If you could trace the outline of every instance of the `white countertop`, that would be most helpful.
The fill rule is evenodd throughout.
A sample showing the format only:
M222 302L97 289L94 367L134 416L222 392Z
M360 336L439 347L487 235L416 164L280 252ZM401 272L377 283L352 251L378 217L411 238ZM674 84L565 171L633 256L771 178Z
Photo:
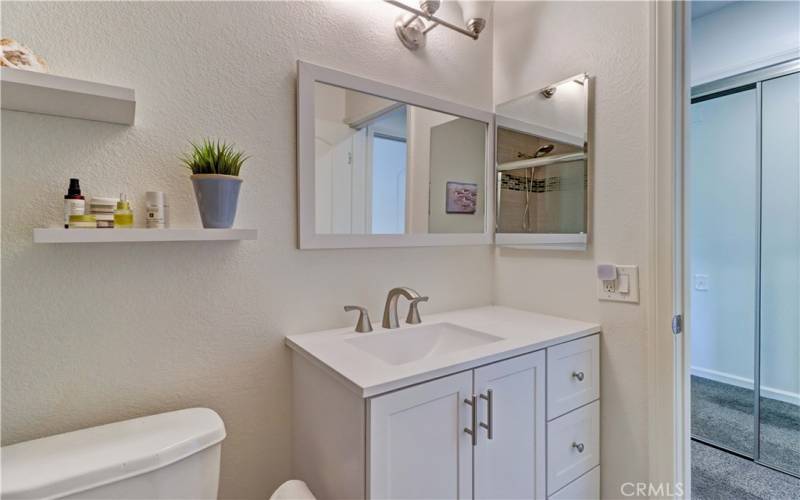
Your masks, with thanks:
M357 333L350 327L288 336L285 340L287 346L336 377L361 397L370 397L435 378L459 372L496 361L572 340L601 331L601 325L496 306L490 306L428 315L422 314L422 325L403 325L393 333L405 329L446 322L499 337L503 340L398 365L392 365L346 342L350 338L389 332L376 324L372 333Z

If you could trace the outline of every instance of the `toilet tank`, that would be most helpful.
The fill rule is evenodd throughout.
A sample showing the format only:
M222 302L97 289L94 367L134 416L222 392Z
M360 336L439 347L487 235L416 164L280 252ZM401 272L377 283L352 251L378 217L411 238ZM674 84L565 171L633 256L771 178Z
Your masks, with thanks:
M43 498L126 499L217 499L221 443L226 434L222 420L214 411L206 408L192 408L118 422L2 447L0 455L2 470L0 496L3 500Z

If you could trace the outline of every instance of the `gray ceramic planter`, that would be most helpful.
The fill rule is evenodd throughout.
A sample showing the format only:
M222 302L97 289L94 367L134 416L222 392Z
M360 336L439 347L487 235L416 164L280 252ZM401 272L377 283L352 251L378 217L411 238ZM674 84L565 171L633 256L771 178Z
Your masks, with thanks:
M204 228L232 228L236 213L240 188L243 180L236 176L213 174L196 174L191 177L202 222Z

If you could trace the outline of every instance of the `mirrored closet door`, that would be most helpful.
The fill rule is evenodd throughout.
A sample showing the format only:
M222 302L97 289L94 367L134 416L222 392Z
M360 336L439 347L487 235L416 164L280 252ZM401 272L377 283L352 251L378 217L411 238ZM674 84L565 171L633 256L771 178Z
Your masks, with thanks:
M762 100L761 210L760 329L760 373L758 378L760 390L758 459L765 464L800 476L800 149L797 144L800 137L800 72L765 81L761 84Z
M691 109L691 150L688 176L689 218L689 289L692 373L692 438L752 459L767 466L800 476L800 144L800 63L794 61L694 88Z

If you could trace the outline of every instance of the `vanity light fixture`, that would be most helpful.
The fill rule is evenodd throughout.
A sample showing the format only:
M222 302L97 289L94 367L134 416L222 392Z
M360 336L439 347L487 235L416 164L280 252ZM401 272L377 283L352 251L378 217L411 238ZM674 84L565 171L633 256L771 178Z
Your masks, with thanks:
M425 46L427 33L441 25L476 40L484 29L492 7L491 1L458 0L462 13L465 27L460 27L434 15L442 4L441 0L419 0L419 8L412 7L398 0L383 0L386 2L408 12L400 16L395 23L395 30L398 37L405 47L413 51Z
M552 98L555 94L557 90L557 86L548 86L540 91L541 95L546 98Z
M552 98L556 94L558 87L564 84L569 83L576 83L582 86L588 77L587 73L582 73L575 76L556 83L548 86L544 88L539 91L542 96L548 99Z

